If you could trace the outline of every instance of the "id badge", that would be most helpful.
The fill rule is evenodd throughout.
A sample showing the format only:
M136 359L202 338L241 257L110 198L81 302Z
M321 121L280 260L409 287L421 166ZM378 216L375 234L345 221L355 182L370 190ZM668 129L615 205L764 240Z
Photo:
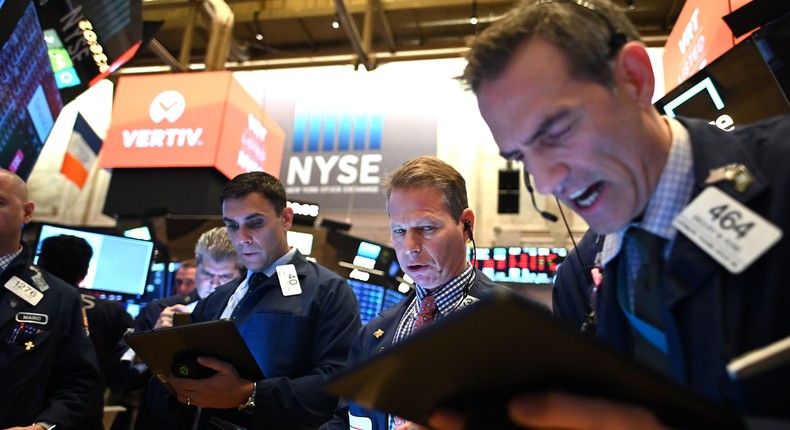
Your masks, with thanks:
M673 222L673 226L733 274L739 274L776 243L782 236L783 232L773 224L758 214L715 187L708 187L681 212Z

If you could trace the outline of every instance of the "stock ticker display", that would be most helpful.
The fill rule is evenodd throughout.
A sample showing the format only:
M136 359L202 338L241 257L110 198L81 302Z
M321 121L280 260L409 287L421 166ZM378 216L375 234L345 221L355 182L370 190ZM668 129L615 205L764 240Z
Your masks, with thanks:
M568 252L566 248L511 247L493 247L491 248L476 248L476 267L495 282L506 283L533 284L553 284L557 269L567 256Z

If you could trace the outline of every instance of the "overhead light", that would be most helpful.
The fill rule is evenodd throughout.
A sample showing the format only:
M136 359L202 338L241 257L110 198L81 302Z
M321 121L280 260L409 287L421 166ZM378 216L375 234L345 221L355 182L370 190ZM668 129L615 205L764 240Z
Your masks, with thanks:
M335 29L339 29L340 27L339 17L337 13L336 14L331 24L332 28Z
M469 21L471 25L477 25L479 21L477 15L477 7L476 0L473 0L472 5L472 13Z
M471 25L477 25L479 21L476 15L472 15L469 21Z
M264 37L261 27L259 19L259 12L261 11L254 11L253 14L253 19L254 27L256 32L255 36L254 36L256 40L261 41L265 38Z
M627 0L627 9L629 10L633 10L636 8L635 4L635 0Z

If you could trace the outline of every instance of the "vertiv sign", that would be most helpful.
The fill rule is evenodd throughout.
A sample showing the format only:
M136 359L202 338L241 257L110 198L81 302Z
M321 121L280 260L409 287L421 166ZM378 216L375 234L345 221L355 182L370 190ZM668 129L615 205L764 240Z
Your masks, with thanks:
M123 168L167 167L215 167L229 178L248 171L266 171L279 177L284 141L284 133L277 123L246 93L229 72L207 72L136 77L121 77L117 88L111 124L103 150L102 167Z

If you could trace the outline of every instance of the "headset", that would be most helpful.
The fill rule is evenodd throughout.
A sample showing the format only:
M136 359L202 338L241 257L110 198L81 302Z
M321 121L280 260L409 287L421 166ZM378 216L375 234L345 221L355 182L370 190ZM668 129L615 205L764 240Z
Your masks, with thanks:
M469 239L472 243L472 253L471 258L473 267L474 266L476 266L477 259L476 258L476 244L473 236L472 223L472 222L468 220L464 222L464 230L468 232L469 234Z
M609 52L609 59L613 58L620 49L624 46L627 41L627 37L624 32L616 28L609 18L606 17L606 15L596 8L594 4L590 1L582 0L538 0L535 4L540 5L552 3L562 3L573 4L584 8L592 12L600 18L605 24L610 34L610 38L608 42Z
M594 283L591 270L595 266L585 265L578 249L577 244L568 223L558 197L554 196L567 232L572 242L573 248L579 261L579 265L589 286ZM592 300L592 296L589 296L587 303L586 321L582 325L580 330L584 333L594 333L597 324L594 304ZM545 219L552 222L556 222L559 217L549 212L540 210L536 204L534 193L529 176L529 172L524 171L526 188L530 195L534 209ZM469 229L471 238L471 222L467 222L467 228ZM601 238L600 236L596 240L597 243Z

